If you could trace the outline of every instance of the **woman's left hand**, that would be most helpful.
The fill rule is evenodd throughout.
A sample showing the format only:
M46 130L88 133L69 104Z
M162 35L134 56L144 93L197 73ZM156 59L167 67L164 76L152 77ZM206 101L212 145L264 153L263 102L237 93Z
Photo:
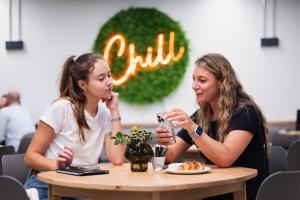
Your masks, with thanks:
M193 122L193 121L183 110L179 109L173 109L169 111L163 116L168 120L171 121L174 126L178 126L185 129L190 133L194 131L198 125Z
M108 109L112 112L117 110L119 109L118 106L118 98L119 94L115 92L112 92L112 94L111 98L106 100L106 105Z

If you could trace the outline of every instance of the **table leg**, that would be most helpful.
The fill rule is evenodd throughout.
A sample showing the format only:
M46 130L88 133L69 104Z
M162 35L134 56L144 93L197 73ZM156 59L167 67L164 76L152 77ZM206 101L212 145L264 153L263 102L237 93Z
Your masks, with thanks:
M57 196L54 195L52 191L52 185L50 184L48 184L48 200L61 200L61 197Z
M233 193L233 199L236 200L247 200L246 191L246 184L244 183L242 187L242 190L234 192Z
M160 200L160 193L158 192L153 192L152 195L152 200Z

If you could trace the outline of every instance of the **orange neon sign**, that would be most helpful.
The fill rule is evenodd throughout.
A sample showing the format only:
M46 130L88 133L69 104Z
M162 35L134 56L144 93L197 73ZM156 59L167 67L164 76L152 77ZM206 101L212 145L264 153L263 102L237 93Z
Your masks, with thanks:
M171 31L169 39L169 50L168 54L164 55L164 48L163 50L164 42L164 34L159 34L157 38L156 55L153 59L153 48L148 46L146 55L144 59L142 56L135 52L135 45L132 43L129 44L128 49L128 57L127 61L128 65L125 72L117 79L113 79L113 85L120 85L127 81L130 77L135 75L137 71L142 69L145 70L152 70L159 67L161 65L166 65L173 61L177 61L181 59L185 51L185 48L181 46L175 55L174 48L175 36L175 32ZM123 56L125 50L126 44L125 37L121 34L116 34L109 39L104 49L104 57L110 65L110 52L114 43L118 42L119 46L117 54L118 58L119 57Z

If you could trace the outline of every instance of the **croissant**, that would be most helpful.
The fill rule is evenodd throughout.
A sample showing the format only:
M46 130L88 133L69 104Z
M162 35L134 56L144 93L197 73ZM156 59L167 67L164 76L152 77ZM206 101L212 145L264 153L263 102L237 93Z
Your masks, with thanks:
M187 161L183 163L178 167L179 168L176 170L180 171L191 170L203 170L204 168L204 164L201 163L197 161Z

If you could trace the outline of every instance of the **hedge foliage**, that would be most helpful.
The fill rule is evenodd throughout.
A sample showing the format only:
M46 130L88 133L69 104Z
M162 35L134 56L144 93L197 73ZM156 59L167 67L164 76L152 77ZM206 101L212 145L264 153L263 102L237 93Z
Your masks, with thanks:
M170 64L157 68L156 70L148 71L139 70L135 76L130 78L127 82L120 86L115 86L114 91L119 92L121 99L129 103L138 104L146 104L161 100L175 90L181 82L187 67L189 58L188 51L189 53L188 41L179 23L173 20L165 14L154 8L130 8L126 10L122 10L106 22L100 30L93 47L93 51L103 54L106 40L113 35L120 32L126 38L126 50L122 57L117 57L116 53L119 45L115 45L112 49L111 63L110 64L111 70L114 77L118 77L125 71L127 64L127 50L130 43L135 44L135 51L144 57L146 56L147 51L147 47L151 46L155 51L158 35L162 33L165 35L164 43L165 49L164 47L165 52L168 52L169 40L170 31L175 31L175 55L181 45L185 48L185 52L182 58L176 62L172 61ZM155 53L153 53L153 57L155 57Z

